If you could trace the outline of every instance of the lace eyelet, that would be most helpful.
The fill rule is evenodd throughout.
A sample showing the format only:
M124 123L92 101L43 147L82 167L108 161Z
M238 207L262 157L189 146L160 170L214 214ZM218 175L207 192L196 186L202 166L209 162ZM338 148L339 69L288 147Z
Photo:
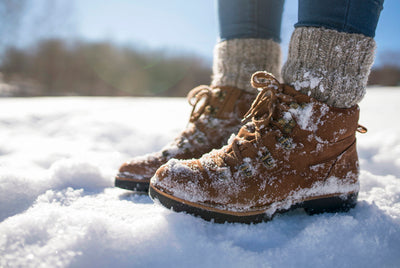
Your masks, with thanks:
M288 122L283 118L280 118L278 121L279 124L283 126Z
M292 131L292 127L286 126L283 128L283 132L287 134L291 133Z
M303 103L291 102L289 105L290 108L295 109L300 109L298 108L304 109L307 105L307 103Z
M217 91L217 98L218 98L220 102L224 101L224 100L226 96L226 92L221 90Z
M297 109L301 106L299 104L295 102L291 102L289 106L291 106L289 107L293 109Z
M205 141L204 138L200 137L197 137L196 140L198 143L203 144L204 144Z
M178 143L177 142L177 147L180 148L182 148L183 147L185 143L184 139L180 139Z
M260 159L266 168L270 169L274 167L275 165L275 161L269 151L265 152L264 154Z
M239 166L239 170L240 170L248 177L252 176L252 171L250 167L247 163L244 163Z
M166 158L170 156L170 154L167 150L163 150L165 151L162 151L162 156Z
M278 120L278 122L282 127L283 128L283 132L285 132L287 134L291 133L296 124L295 120L292 119L288 121L283 118L282 118Z
M217 175L218 180L220 181L224 181L228 180L228 177L225 172L218 172Z
M231 177L231 172L229 167L221 167L216 170L216 178L220 181L225 181L230 179Z
M284 149L289 150L293 148L293 146L292 139L284 136L278 138L278 141Z
M210 115L213 116L215 116L216 115L218 111L218 107L214 107L210 105L209 105L205 107L205 112Z

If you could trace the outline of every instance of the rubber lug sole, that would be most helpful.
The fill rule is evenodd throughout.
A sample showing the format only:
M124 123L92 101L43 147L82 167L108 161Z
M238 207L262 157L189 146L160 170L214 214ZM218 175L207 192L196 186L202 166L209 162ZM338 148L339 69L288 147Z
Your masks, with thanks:
M118 176L115 180L114 184L115 186L116 187L128 190L140 192L148 192L149 188L149 182L140 182L129 180L124 180L118 178Z
M202 218L207 221L212 221L216 223L223 223L227 222L234 223L245 223L247 224L264 222L272 220L275 215L280 214L299 208L303 208L307 214L311 215L323 213L329 213L346 212L355 207L357 203L357 199L358 193L353 193L343 196L335 196L305 201L297 204L292 205L289 209L277 210L274 214L270 216L263 212L259 214L242 216L221 213L204 209L202 208L189 205L170 198L166 195L160 193L152 187L150 185L149 194L152 199L156 199L164 206L176 212L185 212Z
M348 212L352 208L356 207L357 201L358 193L353 193L343 196L336 196L306 201L301 204L301 207L303 207L307 214L311 215L324 213L326 212L331 213Z

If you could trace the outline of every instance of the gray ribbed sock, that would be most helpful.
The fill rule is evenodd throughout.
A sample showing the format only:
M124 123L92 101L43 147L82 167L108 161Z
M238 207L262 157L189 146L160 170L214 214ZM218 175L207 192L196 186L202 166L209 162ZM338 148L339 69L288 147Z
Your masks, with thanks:
M374 58L375 42L372 38L359 34L344 33L329 29L310 27L300 27L295 29L290 41L288 58L282 69L282 74L284 82L295 87L296 90L309 95L332 106L343 108L349 108L360 102L365 94L368 77Z
M261 39L233 39L218 43L215 47L214 52L213 73L211 85L218 86L233 86L247 91L254 92L254 88L251 87L250 83L251 75L255 72L264 70L270 72L280 79L281 55L280 45L278 43L271 40Z

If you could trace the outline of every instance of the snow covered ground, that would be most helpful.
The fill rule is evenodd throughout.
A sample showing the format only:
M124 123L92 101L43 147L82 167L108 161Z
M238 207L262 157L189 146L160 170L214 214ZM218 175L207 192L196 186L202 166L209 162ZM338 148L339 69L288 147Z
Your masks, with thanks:
M184 99L112 98L0 98L0 267L232 267L400 267L400 120L400 89L375 88L370 90L361 105L361 123L370 130L366 135L358 134L358 146L361 163L361 189L358 206L348 213L308 216L301 209L276 217L273 221L256 225L228 224L213 224L185 214L174 213L152 202L149 197L113 188L113 177L121 163L131 157L159 149L176 135L185 125L191 108Z

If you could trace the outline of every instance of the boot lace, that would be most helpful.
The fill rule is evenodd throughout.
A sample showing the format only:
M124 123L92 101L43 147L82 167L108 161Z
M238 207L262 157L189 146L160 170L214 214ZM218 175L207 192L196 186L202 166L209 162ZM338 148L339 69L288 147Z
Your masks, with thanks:
M236 136L223 154L222 159L230 158L236 162L243 162L243 158L240 149L241 145L247 142L252 142L261 143L261 134L263 129L266 129L272 125L282 129L282 126L272 118L276 109L285 109L283 103L294 102L294 98L285 94L279 94L283 92L283 87L269 72L260 71L253 74L251 80L252 86L261 90L248 111L245 115L243 121L245 123L251 120L253 128L249 136L243 138ZM250 147L256 154L256 146L250 146ZM289 110L289 107L285 108Z
M193 106L189 121L189 122L194 123L199 119L201 115L205 113L208 107L210 107L209 103L212 97L212 88L203 84L192 89L189 93L187 97L189 104ZM191 147L192 142L196 140L200 144L204 143L205 139L204 138L205 134L197 128L190 127L185 129L174 141L171 145L172 147L175 146L183 152L189 152ZM164 157L169 157L175 155L176 151L172 153L167 149L161 152Z
M212 89L208 86L204 85L200 85L192 89L187 96L189 104L194 107L193 108L190 117L190 121L193 122L197 120L205 111L205 110L209 103L212 96Z
M295 124L295 121L287 121L282 118L277 120L273 119L276 109L284 112L292 108L298 109L299 105L294 97L283 93L283 86L274 78L271 73L260 71L253 74L251 81L253 87L261 90L248 111L244 116L243 121L245 123L251 120L249 133L243 137L236 136L220 157L224 160L229 159L237 163L243 163L243 157L241 153L240 147L249 142L255 142L259 146L247 146L256 156L258 152L256 148L262 148L262 133L271 128L279 129L280 134L276 133L273 135L278 135L278 141L285 149L291 149L291 143L290 138L286 137L283 133L290 133ZM260 153L264 154L263 161L274 161L268 151ZM357 131L361 133L366 133L367 129L363 125L358 125ZM250 174L247 164L242 164L239 168L246 173Z

